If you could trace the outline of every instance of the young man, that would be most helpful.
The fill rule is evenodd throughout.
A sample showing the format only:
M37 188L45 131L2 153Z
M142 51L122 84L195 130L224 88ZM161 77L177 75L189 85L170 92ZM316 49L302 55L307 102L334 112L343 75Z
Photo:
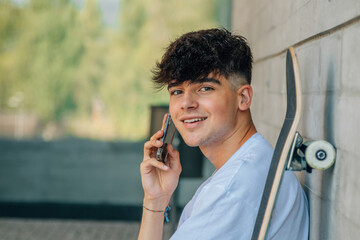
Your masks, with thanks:
M169 111L177 129L188 146L199 146L204 155L217 168L212 176L201 185L190 202L186 206L181 216L177 230L171 238L176 240L193 239L250 239L253 229L273 152L271 145L257 131L251 118L250 107L253 93L251 85L252 55L244 37L234 35L224 29L210 29L187 33L171 43L154 73L154 81L160 87L167 87L170 95ZM163 144L159 139L164 133L160 129L144 146L144 158L140 168L144 193L144 207L139 239L162 239L164 212L177 185L181 169L179 154L172 146L168 146L169 155L166 164L156 160L154 153ZM293 172L285 172L271 220L267 236L268 239L307 239L309 220L306 196Z

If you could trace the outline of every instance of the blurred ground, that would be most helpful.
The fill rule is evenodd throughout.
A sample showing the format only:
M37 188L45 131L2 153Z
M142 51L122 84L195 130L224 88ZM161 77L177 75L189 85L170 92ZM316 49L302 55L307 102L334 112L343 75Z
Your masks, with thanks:
M85 221L63 220L48 220L20 219L0 218L0 240L70 240L127 240L136 239L139 231L140 224L139 222L111 221ZM164 239L169 239L171 228L169 224L166 224L164 231Z

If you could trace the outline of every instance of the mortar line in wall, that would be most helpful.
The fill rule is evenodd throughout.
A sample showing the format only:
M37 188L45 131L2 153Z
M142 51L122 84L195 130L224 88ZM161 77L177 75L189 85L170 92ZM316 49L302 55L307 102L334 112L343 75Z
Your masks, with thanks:
M312 41L317 40L330 35L334 33L342 30L350 26L359 22L360 22L360 15L359 15L343 23L331 28L314 35L309 37L294 44L292 46L296 48L305 44ZM258 59L254 61L254 64L265 61L272 58L277 57L281 55L286 53L287 49L288 48L285 49L278 52Z

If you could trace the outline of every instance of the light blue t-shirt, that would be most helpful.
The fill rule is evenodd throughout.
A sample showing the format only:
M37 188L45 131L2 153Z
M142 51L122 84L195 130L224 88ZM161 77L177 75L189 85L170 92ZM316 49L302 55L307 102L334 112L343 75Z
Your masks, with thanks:
M261 134L256 133L219 169L208 179L200 186L191 200L184 209L179 222L178 228L171 238L171 240L190 240L194 239L205 240L209 239L224 240L236 239L247 240L251 239L252 234L266 179L273 153L273 149L269 143L263 138ZM306 197L294 173L285 171L276 202L267 236L267 239L282 239L303 240L308 239L309 223L308 207Z

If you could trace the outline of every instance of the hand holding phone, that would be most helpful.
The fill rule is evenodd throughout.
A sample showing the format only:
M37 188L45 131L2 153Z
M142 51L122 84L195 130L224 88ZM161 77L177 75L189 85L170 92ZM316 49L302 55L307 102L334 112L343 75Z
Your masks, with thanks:
M164 133L162 139L161 137L161 142L162 140L163 144L157 151L156 157L158 161L162 161L162 162L166 163L168 153L167 149L167 145L172 143L173 138L175 134L176 130L175 126L171 118L170 114L168 114L167 117L164 128Z

